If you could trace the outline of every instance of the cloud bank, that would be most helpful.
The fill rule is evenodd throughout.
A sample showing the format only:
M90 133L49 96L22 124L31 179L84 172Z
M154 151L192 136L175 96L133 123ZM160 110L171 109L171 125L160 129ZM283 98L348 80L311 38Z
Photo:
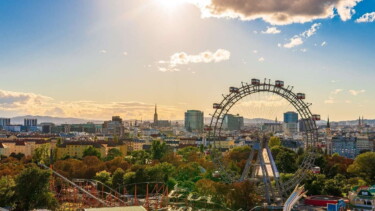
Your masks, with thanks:
M303 23L310 22L317 19L333 18L336 14L344 21L349 20L355 12L354 7L363 0L260 0L199 0L191 0L189 1L200 8L203 17L230 18L237 18L243 20L250 20L261 19L273 25L283 25L295 23Z
M152 119L154 111L154 104L149 104L141 102L115 102L101 103L93 101L58 101L50 97L34 93L20 92L16 92L4 90L0 90L0 111L2 115L6 114L7 116L12 115L45 115L63 117L73 117L91 119L110 119L111 116L115 115L119 115L127 119L143 118L144 119ZM183 110L173 106L158 105L158 110L163 116L163 118L172 119L180 118L183 114Z

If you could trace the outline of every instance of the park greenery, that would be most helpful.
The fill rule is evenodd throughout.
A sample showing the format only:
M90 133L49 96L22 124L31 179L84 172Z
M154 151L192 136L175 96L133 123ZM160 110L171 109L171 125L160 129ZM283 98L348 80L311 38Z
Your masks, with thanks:
M242 209L247 210L261 202L261 196L257 195L254 185L248 181L229 184L224 183L217 173L217 169L212 161L212 155L213 151L209 151L205 146L195 147L191 146L173 150L160 141L153 141L150 150L134 151L127 155L123 155L118 149L111 149L106 157L101 157L97 149L90 147L85 150L83 159L71 158L53 161L53 169L68 178L95 179L114 189L136 183L151 182L164 182L171 190L176 187L198 195L211 197L212 201L223 206L235 209ZM19 210L27 210L41 208L54 209L59 206L53 192L48 188L52 173L48 170L43 170L35 163L50 163L50 152L43 147L35 152L32 157L25 157L21 155L13 155L0 161L0 207L12 207ZM338 154L328 155L321 151L314 164L322 169L320 173L309 173L303 182L308 191L308 195L315 195L322 194L340 196L346 196L349 190L356 186L375 184L375 152L366 152L361 154L354 160L339 156ZM306 155L303 149L296 151L283 147L277 138L271 138L270 148L281 175L281 180L286 181L291 178ZM225 153L223 158L225 163L231 171L240 174L244 168L251 150L250 146L240 146L232 149Z

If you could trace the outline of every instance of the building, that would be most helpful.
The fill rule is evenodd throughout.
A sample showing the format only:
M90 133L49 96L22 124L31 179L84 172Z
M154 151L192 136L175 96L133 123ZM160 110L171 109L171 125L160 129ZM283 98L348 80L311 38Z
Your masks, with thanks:
M284 114L284 130L286 133L293 134L298 133L298 113L290 111L285 113Z
M276 122L274 123L264 123L262 126L262 131L267 132L275 133L282 132L283 130L282 124L280 123L276 123Z
M299 131L302 132L307 132L309 130L313 129L314 125L314 123L312 119L300 119L298 125L299 123Z
M0 129L3 129L4 127L5 126L9 126L10 124L10 118L0 118Z
M159 120L158 117L157 110L157 106L155 105L154 121L152 125L154 127L171 127L171 122L167 120Z
M332 154L337 153L341 156L353 159L355 158L357 154L356 143L356 137L336 136L337 137L333 137L331 142L332 146Z
M244 119L243 117L238 115L226 114L224 118L223 124L223 128L231 131L236 130L241 130L244 126Z
M190 132L196 131L201 132L203 131L204 125L204 115L202 111L196 110L187 110L189 111L185 112L185 123L184 125L186 130Z
M105 121L103 124L102 132L107 135L110 135L122 137L124 134L124 125L122 119L118 116L113 116L111 121Z
M78 158L82 158L84 152L87 148L91 146L95 148L100 152L102 158L106 156L106 148L101 144L96 142L86 141L71 141L67 142L67 141L62 144L58 145L57 146L56 155L57 159L61 159L67 156L72 157Z
M26 157L28 156L32 156L34 152L35 149L42 146L43 144L47 144L49 148L53 148L54 144L43 139L14 139L16 140L12 140L2 141L0 143L0 153L1 155L9 157L12 153L16 154L20 153L25 155Z
M157 105L155 105L154 121L154 126L158 126L158 118L157 109Z
M366 135L358 135L356 138L356 143L357 155L362 153L365 152L369 151L373 151L373 141L368 139L370 138Z
M54 123L46 122L42 123L41 124L41 129L42 133L52 133L52 129L55 125Z
M284 114L284 123L298 123L298 113L290 111L285 113Z
M37 126L37 119L26 119L28 118L24 119L24 126L27 127L32 127Z

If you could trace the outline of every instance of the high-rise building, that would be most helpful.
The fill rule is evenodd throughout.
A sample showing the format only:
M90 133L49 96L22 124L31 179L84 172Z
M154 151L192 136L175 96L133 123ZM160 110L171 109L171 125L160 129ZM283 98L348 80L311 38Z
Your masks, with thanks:
M10 124L10 118L0 118L0 129L4 128L4 126L9 126Z
M284 123L298 123L298 113L290 111L285 113L284 114Z
M121 125L123 121L121 117L119 116L112 116L112 121L121 123Z
M284 114L284 130L285 132L290 134L290 135L298 132L298 113L290 111L285 113Z
M228 114L224 116L223 128L229 130L233 131L234 130L241 130L243 128L244 124L244 118L242 116L236 115Z
M37 119L24 119L24 126L27 127L33 127L37 126Z
M185 112L185 129L189 131L197 131L201 132L203 131L204 123L204 115L202 111L194 110L187 110L189 111Z

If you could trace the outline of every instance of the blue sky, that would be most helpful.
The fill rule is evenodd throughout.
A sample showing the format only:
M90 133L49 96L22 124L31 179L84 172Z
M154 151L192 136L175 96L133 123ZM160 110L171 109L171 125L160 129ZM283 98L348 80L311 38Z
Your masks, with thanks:
M192 0L175 0L180 4L171 3L172 0L57 0L53 1L41 0L37 1L0 1L0 73L2 77L0 88L0 116L13 116L27 114L78 117L97 119L107 119L116 114L125 118L152 119L153 106L157 102L161 119L182 119L185 109L198 109L210 114L212 103L221 100L221 94L226 93L229 86L235 86L254 77L261 78L281 79L307 95L307 101L313 103L312 111L325 117L329 115L333 120L356 119L360 114L368 118L375 118L374 68L375 64L375 22L356 22L363 14L375 12L375 2L370 0L350 0L349 10L339 9L342 0L330 1L336 2L333 9L322 12L300 7L296 10L280 11L276 7L266 12L252 10L253 6L234 11L237 5L226 4L224 0L213 0L207 3L225 9L220 11L209 11ZM286 46L293 38L302 40L303 44ZM274 14L285 14L291 19L275 19ZM265 34L268 27L276 34ZM302 0L308 5L311 0ZM344 11L353 11L348 16ZM312 31L314 23L317 27ZM318 17L312 18L311 13Z

